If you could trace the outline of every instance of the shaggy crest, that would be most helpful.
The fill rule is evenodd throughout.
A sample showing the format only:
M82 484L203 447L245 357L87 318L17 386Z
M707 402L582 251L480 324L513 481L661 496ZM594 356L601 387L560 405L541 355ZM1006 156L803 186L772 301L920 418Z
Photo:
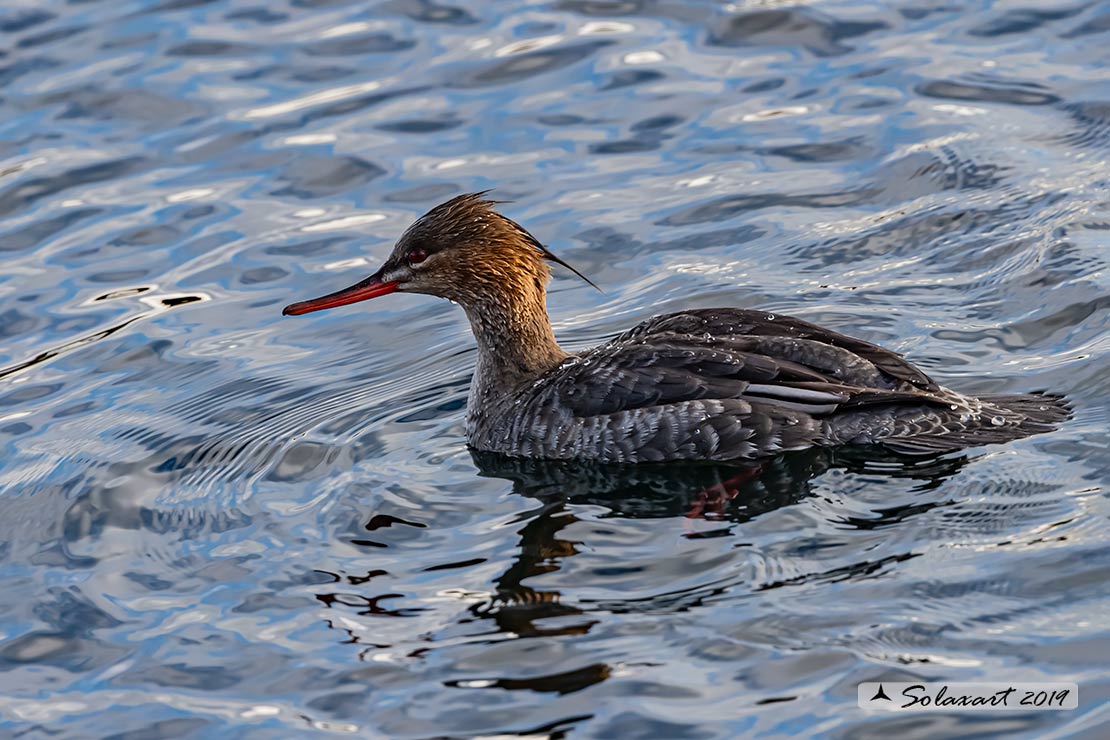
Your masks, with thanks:
M481 245L490 246L515 240L534 248L547 260L565 268L599 291L599 287L579 271L555 254L519 224L494 210L494 206L508 202L485 198L490 190L460 195L433 208L411 225L398 241L398 252L421 248L428 256L458 245Z

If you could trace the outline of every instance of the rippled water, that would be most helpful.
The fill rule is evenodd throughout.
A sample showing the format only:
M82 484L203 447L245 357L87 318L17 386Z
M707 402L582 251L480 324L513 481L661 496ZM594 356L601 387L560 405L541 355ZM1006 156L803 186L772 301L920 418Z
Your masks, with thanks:
M8 3L0 13L0 598L0 728L33 737L453 737L500 736L704 738L763 737L1107 736L1110 537L1107 532L1110 256L1110 6L1091 2L698 2L605 0L510 3L76 0ZM503 208L606 289L603 295L560 272L550 300L557 331L570 347L584 347L655 313L691 306L756 306L797 315L903 351L946 384L965 391L1058 390L1074 399L1077 417L1057 433L914 465L815 453L774 460L757 470L701 468L624 471L472 459L461 426L474 349L461 311L431 298L398 296L302 319L282 319L280 306L363 278L413 217L455 193L490 187L510 203ZM858 681L937 679L1078 682L1079 711L867 716L854 706Z

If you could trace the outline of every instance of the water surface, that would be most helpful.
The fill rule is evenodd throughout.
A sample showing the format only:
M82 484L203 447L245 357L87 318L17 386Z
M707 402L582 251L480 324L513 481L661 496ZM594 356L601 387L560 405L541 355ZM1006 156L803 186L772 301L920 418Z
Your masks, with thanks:
M526 2L129 1L9 3L0 13L0 713L4 733L32 737L654 737L1102 737L1107 735L1109 397L1110 9L1102 2L713 2L573 0ZM436 299L403 295L300 319L281 318L281 305L340 287L369 274L412 218L452 194L492 187L511 215L605 289L604 295L559 271L549 303L558 335L571 348L588 346L657 312L727 304L790 313L902 351L945 384L970 393L1055 389L1073 398L1077 417L1057 433L916 464L813 453L770 461L758 470L614 471L472 459L461 428L474 350L462 312ZM1081 709L1064 713L866 715L854 706L859 681L943 680L1078 682Z

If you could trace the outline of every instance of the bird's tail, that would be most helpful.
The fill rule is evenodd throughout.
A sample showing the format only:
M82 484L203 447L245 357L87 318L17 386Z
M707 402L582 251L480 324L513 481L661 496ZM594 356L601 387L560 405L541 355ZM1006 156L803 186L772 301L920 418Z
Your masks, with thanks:
M941 414L937 424L926 433L902 437L891 437L881 440L881 444L895 451L911 454L933 454L952 451L968 447L1006 442L1054 430L1059 424L1072 417L1072 406L1063 395L1049 393L1034 392L1025 394L994 394L966 400L977 406L970 415L962 408L947 415Z

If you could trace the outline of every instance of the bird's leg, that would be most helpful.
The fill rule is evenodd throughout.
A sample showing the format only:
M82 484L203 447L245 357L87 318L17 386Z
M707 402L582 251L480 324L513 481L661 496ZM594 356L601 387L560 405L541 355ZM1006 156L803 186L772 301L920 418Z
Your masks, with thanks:
M763 465L753 465L734 476L704 488L694 495L692 503L685 516L689 519L706 518L710 515L717 517L723 517L728 502L737 497L743 484L756 480L763 474Z

